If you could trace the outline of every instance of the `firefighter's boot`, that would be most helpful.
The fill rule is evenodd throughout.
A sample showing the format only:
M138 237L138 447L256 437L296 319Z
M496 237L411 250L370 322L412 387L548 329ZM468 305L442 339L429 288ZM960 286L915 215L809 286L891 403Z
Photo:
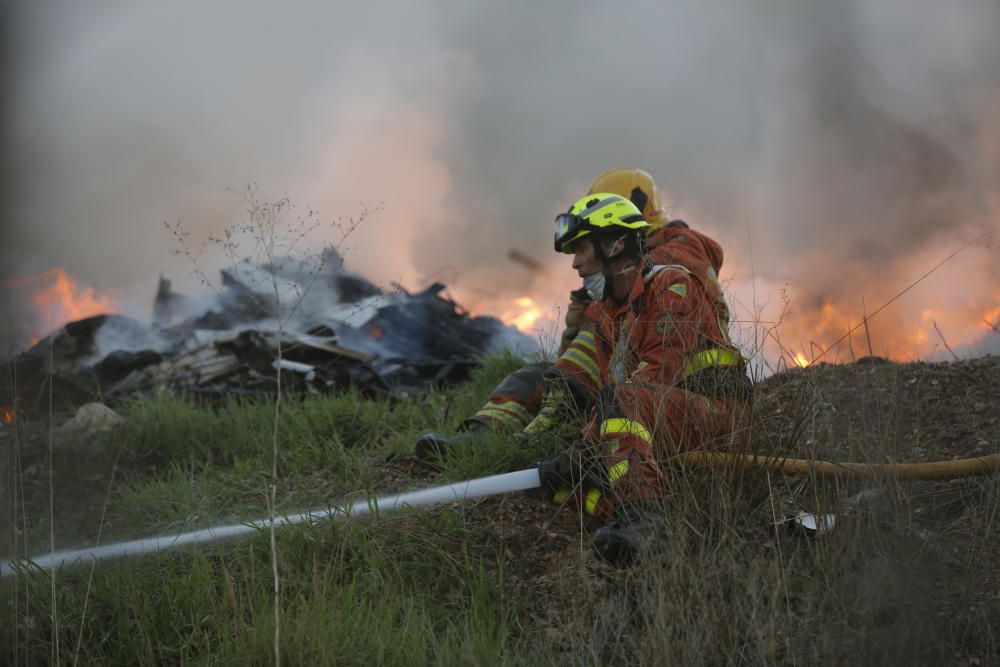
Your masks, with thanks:
M632 565L644 548L653 541L663 538L664 524L662 504L660 500L648 499L634 502L622 502L614 511L611 522L601 528L594 534L592 545L597 555L610 565L622 568Z

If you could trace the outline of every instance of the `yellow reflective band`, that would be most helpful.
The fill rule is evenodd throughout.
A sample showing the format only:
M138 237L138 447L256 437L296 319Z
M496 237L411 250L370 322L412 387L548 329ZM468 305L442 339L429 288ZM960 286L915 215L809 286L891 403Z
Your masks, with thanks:
M707 270L707 274L710 280L715 281L717 280L717 274L714 268L714 267L709 266Z
M596 349L593 342L593 334L579 334L573 341L566 351L560 356L563 358L569 357L568 352L572 351L581 358L591 360L596 366ZM589 340L582 337L589 335Z
M648 444L652 444L652 436L645 426L640 423L630 419L622 418L610 418L603 421L601 425L600 433L602 436L609 435L633 435L638 437Z
M509 413L497 410L489 409L481 409L474 416L484 418L501 422L510 426L516 429L524 429L525 423L520 419L515 417Z
M596 512L598 503L602 497L602 493L598 488L593 488L588 491L584 500L584 509L587 514L593 516Z
M495 421L500 422L516 430L523 429L526 423L512 416L508 413L497 411L483 409L477 412L475 416Z
M609 470L609 478L612 484L616 483L619 480L626 475L629 469L629 461L625 459L610 467Z
M552 500L556 504L563 504L570 496L573 490L568 487L560 487L554 494Z
M573 342L567 349L567 351L573 350L579 357L592 360L596 363L596 352L593 347L589 348L585 345L579 343L583 342L576 338ZM563 357L567 356L564 351Z
M489 404L477 411L476 416L494 419L511 425L517 428L522 428L531 421L512 410L506 410L491 404Z
M495 407L485 407L480 409L476 414L489 414L503 417L525 424L531 422L520 415L511 411Z
M683 283L677 283L668 287L668 290L674 293L683 298L687 296L687 285Z
M587 349L592 354L596 355L596 351L594 333L590 331L586 331L578 334L573 340L572 345L579 345Z
M589 376L595 385L600 385L599 370L595 361L577 349L570 348L562 355L561 359L569 362L578 367Z
M738 366L741 360L739 353L732 350L724 349L713 349L700 352L689 358L685 366L683 375L685 378L706 368L713 366Z
M508 401L501 403L490 401L484 407L484 409L497 409L512 413L527 423L534 417L524 406L514 401Z

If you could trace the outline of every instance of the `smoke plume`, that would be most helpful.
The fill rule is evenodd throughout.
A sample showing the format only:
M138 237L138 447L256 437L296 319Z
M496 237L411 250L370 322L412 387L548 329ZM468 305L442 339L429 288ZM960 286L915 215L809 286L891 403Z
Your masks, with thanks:
M675 3L545 3L533 6L482 2L446 6L423 3L110 3L84 8L74 2L32 3L9 9L2 29L8 65L3 126L3 278L63 267L83 284L116 293L146 310L161 270L182 289L198 287L163 222L181 221L197 244L239 219L244 209L231 191L255 182L263 195L288 198L328 219L371 212L341 250L349 268L386 285L394 281L415 289L442 278L459 300L475 310L495 309L528 292L549 310L577 283L566 259L551 252L551 222L603 169L618 165L643 166L664 186L672 216L684 218L723 242L737 318L782 323L779 336L788 351L824 348L968 240L999 228L1000 194L1000 8L993 2L701 3L687 0ZM983 239L870 320L874 353L928 354L938 347L932 321L955 346L989 333L979 316L1000 305L1000 261ZM513 247L545 263L556 278L542 279L506 258Z

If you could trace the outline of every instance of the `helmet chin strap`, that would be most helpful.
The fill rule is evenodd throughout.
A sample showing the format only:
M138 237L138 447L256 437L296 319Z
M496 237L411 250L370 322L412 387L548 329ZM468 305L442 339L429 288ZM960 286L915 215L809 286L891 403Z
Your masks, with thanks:
M584 288L592 300L596 301L600 301L606 298L608 287L613 281L613 277L619 275L623 275L635 270L637 266L633 265L614 273L607 265L601 272L592 275L584 279Z
M584 288L593 301L601 301L607 297L608 287L612 284L614 276L623 275L636 269L635 265L624 268L617 272L613 272L610 266L611 258L605 253L604 246L599 242L594 242L594 248L604 267L602 271L584 279ZM617 239L611 245L612 249L618 243L625 239L625 234Z

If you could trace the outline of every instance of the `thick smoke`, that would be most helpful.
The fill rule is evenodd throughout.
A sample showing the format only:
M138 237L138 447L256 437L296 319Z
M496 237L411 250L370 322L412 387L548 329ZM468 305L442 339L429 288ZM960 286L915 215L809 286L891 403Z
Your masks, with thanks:
M242 215L241 201L226 190L255 182L261 191L315 208L328 219L373 210L341 249L349 267L378 281L419 288L431 278L444 278L463 303L486 308L529 291L560 301L575 281L566 261L550 251L550 220L608 166L642 165L664 184L675 216L683 217L723 241L738 317L776 321L784 295L788 300L783 339L797 350L820 334L827 345L865 310L871 312L965 241L997 227L1000 199L1000 8L993 2L698 3L693 0L669 4L544 3L540 5L389 3L279 7L268 3L120 3L82 9L75 3L25 4L12 11L4 29L10 64L4 121L4 274L15 276L62 265L86 285L115 290L137 302L150 299L161 269L183 289L191 267L161 223L181 220L197 241L220 231ZM916 345L935 320L943 328L986 332L973 315L998 306L1000 275L996 247L971 247L871 322L875 351ZM546 262L557 277L543 284L506 258L514 246Z

